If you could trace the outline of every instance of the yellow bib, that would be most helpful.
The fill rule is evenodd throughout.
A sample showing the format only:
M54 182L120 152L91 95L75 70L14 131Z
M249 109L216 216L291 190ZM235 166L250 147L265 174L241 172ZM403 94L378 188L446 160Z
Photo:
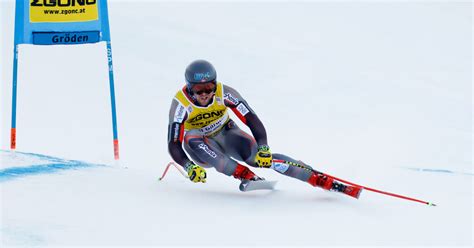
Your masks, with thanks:
M178 102L184 106L188 114L188 118L184 123L184 129L187 131L196 129L200 131L203 135L211 135L216 132L220 130L228 120L229 116L227 112L227 108L224 103L223 98L223 86L219 81L216 85L216 91L211 103L205 107L201 107L194 104L192 100L188 98L189 96L184 91L185 89L178 91L175 98Z

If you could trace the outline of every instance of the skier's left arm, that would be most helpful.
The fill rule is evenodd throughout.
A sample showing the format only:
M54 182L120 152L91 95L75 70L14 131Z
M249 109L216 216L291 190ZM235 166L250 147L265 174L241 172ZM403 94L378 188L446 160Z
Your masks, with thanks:
M258 151L256 157L256 165L263 167L270 167L271 165L272 156L268 145L267 136L265 128L263 124L254 111L236 90L224 84L223 95L225 105L231 109L243 123L247 125L250 129L257 143L258 147Z
M187 166L191 160L187 156L182 147L182 141L184 132L184 128L183 124L187 117L187 114L184 107L175 99L173 99L170 109L169 115L168 136L168 149L169 153L175 162L179 163L183 168L187 169Z

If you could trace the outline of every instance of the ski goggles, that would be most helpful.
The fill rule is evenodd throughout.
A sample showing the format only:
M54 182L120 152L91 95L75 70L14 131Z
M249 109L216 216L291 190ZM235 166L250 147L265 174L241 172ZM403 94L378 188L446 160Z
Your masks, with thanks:
M200 95L204 93L209 94L214 93L216 90L216 84L212 82L209 83L199 84L194 85L191 89L191 90L193 94Z

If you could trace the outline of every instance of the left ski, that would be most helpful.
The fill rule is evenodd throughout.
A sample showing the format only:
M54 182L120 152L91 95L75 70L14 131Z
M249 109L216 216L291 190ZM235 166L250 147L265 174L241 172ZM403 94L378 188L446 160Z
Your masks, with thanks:
M256 190L273 190L277 182L278 181L255 180L257 181L243 180L239 186L239 189L244 192Z

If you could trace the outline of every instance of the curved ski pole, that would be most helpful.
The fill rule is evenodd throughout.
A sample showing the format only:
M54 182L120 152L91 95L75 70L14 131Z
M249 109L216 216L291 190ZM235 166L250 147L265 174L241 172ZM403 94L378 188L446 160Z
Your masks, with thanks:
M165 170L162 175L158 180L160 181L163 180L163 179L167 173L171 165L175 165L173 166L186 178L188 178L188 176L182 169L179 165L173 162L169 162L166 167Z
M328 174L317 171L313 169L311 171L325 175L334 179L338 181L358 187L360 187L364 189L365 190L371 191L377 193L384 194L390 196L412 201L417 202L431 206L436 206L436 204L429 202L409 197L393 193L383 191L364 186L353 183L346 180L341 179ZM290 161L280 160L274 159L273 162L280 163L285 163L291 166L302 168L307 170L311 170L310 169L302 165Z

